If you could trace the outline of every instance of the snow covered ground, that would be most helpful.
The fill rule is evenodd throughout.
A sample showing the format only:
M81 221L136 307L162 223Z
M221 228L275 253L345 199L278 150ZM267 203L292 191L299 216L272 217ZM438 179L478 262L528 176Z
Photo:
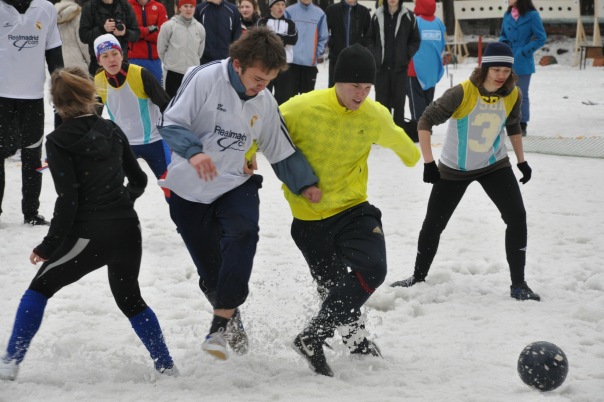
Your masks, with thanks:
M45 318L15 382L0 382L0 401L192 401L205 400L250 401L577 401L604 401L604 159L526 154L534 176L522 189L528 215L529 237L526 274L529 285L543 298L541 302L519 302L509 298L509 275L504 252L504 223L478 184L471 185L442 237L441 245L427 282L408 289L392 289L387 284L411 275L417 240L431 186L422 182L422 165L407 169L390 150L374 147L370 161L369 200L381 209L388 248L389 273L385 283L367 303L368 330L383 352L384 358L352 359L336 336L327 357L336 377L315 376L289 345L320 304L304 260L288 234L291 216L275 176L263 156L258 159L265 182L261 194L261 237L251 282L251 294L242 311L252 346L248 355L218 362L201 350L201 342L209 327L212 310L197 287L197 273L170 219L161 191L152 183L137 204L144 235L143 265L140 278L143 296L157 314L181 375L177 378L156 378L148 354L112 300L104 268L59 292L48 304ZM528 135L555 137L604 136L604 69L589 66L585 71L571 65L572 51L553 66L538 67L531 86L532 114ZM47 232L45 228L23 226L20 210L20 163L6 161L7 184L0 229L0 349L8 342L17 305L35 272L27 257ZM539 339L555 343L565 351L571 367L565 384L544 395L523 385L516 372L516 361L524 346ZM449 71L437 87L437 94L468 77L477 60L469 59ZM45 172L40 212L50 218L56 197L49 172ZM438 155L445 127L439 126L434 135L435 151ZM327 66L322 64L318 87L326 86ZM51 131L49 106L47 131Z

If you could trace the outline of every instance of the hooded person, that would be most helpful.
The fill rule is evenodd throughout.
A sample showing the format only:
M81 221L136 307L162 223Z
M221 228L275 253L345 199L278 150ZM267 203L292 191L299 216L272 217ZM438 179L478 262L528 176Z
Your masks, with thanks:
M364 304L385 279L387 271L385 242L379 209L367 201L368 169L367 160L374 144L391 149L407 167L413 167L419 159L419 151L403 129L396 125L389 110L368 96L376 79L376 66L372 54L360 44L354 44L340 53L333 72L334 86L327 89L316 90L293 97L280 106L281 113L295 145L306 157L318 177L323 197L319 203L313 204L283 187L284 194L293 214L291 235L308 264L311 275L316 282L318 293L323 303L319 311L294 340L294 349L305 359L316 373L327 376L334 376L323 351L324 340L334 336L336 328L340 328L343 341L352 354L380 356L381 352L375 343L369 339L361 313Z
M164 339L157 317L142 297L138 281L141 262L142 244L140 225L133 203L143 192L147 183L147 177L136 161L123 132L115 123L104 119L94 113L96 99L95 88L86 71L75 66L54 72L51 77L51 98L65 122L47 136L46 148L49 167L58 196L55 205L54 215L48 233L30 255L30 262L41 266L21 298L16 314L12 332L0 361L0 380L15 380L31 344L42 323L47 304L60 290L99 268L106 266L111 290L117 305L149 352L155 369L162 375L172 376L179 374ZM80 358L80 365L89 364Z
M410 100L409 104L411 115L411 122L406 126L407 132L412 131L414 141L418 142L417 131L417 122L423 113L426 107L434 99L435 87L443 75L444 71L442 60L442 55L446 45L446 29L442 21L434 15L436 10L436 0L416 0L414 11L421 40L420 45L409 64L407 73L408 77L407 94Z

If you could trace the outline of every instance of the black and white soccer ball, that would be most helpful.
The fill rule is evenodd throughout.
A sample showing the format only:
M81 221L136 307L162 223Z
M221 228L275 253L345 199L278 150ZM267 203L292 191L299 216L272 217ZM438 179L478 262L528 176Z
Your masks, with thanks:
M569 368L568 360L564 352L557 345L544 341L540 341L529 344L524 348L519 357L517 367L518 373L523 382L529 386L540 391L550 391L556 389L565 381Z

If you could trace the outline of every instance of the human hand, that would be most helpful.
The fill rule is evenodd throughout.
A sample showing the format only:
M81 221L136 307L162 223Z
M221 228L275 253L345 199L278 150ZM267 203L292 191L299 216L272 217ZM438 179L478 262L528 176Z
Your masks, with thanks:
M193 167L196 171L200 179L207 181L212 181L218 174L214 163L211 157L203 153L198 153L189 158L189 162Z
M115 29L115 23L114 19L107 19L105 22L104 27L105 31L109 33L113 32Z
M245 175L253 175L255 170L258 170L256 159L256 154L253 154L251 160L249 161L245 160L243 170Z
M35 265L39 262L43 262L47 260L41 257L34 252L32 252L29 259L32 264Z
M435 161L433 161L429 163L425 163L424 166L423 181L427 183L433 183L433 184L439 181L440 179L440 173Z
M523 177L518 181L525 185L531 178L532 174L532 170L526 161L517 164L518 169L520 170L523 175Z
M318 187L313 185L308 187L304 190L302 191L302 195L312 203L319 203L322 197L322 192Z
M155 32L158 31L158 27L154 25L149 25L148 27L147 25L148 33L150 34Z

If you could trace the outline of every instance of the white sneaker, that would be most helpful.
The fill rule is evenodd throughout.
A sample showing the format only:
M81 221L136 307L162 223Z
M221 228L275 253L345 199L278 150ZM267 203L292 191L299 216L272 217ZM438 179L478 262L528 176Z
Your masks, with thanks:
M224 335L224 329L220 329L219 331L208 335L202 344L202 349L213 355L215 357L222 360L226 360L228 357L226 345L227 343L226 339Z
M0 379L4 380L8 380L12 381L16 379L18 372L19 368L15 360L5 360L3 357L0 361Z

